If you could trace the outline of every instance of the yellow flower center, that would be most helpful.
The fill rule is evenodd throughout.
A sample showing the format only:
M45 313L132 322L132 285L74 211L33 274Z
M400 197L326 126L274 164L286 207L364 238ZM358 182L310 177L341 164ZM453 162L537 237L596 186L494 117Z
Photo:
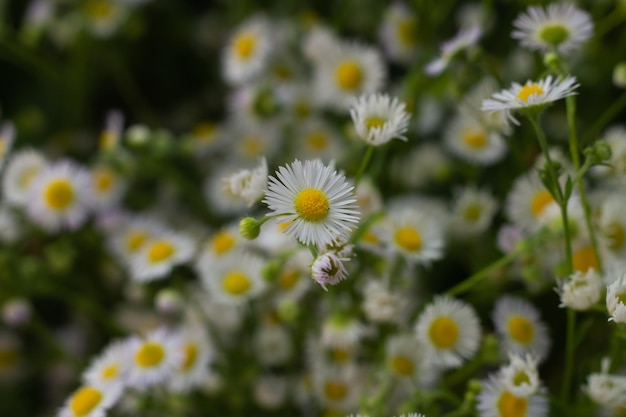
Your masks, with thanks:
M47 204L51 209L60 211L65 209L73 203L74 199L74 189L71 183L65 179L58 179L49 183L44 192L44 197Z
M539 217L543 212L546 207L555 201L549 191L543 190L536 193L532 199L531 204L530 203L532 213L535 217Z
M407 19L400 22L397 27L398 33L399 38L402 43L408 46L414 46L417 42L417 22L413 19Z
M260 137L256 136L247 136L242 139L240 145L239 149L244 155L252 157L260 155L263 153L264 146L264 142Z
M365 120L365 124L368 129L368 130L376 128L380 128L384 126L386 122L386 119L374 116L370 116L372 117L367 117Z
M166 354L162 346L156 343L149 342L144 344L143 344L136 354L135 361L142 367L154 367L160 364Z
M327 381L324 386L324 392L326 397L331 400L335 401L339 401L346 397L348 391L346 386L343 383L335 381Z
M497 404L498 409L500 417L525 417L528 407L528 402L527 398L517 397L506 390L500 397Z
M391 368L397 373L405 376L413 374L414 366L412 360L404 356L399 355L393 358L390 363Z
M465 208L463 212L463 218L467 221L472 223L475 222L480 219L483 209L482 211L482 206L478 204L471 204L466 207Z
M509 335L517 342L526 345L532 342L534 337L534 328L531 322L522 316L517 315L510 317L507 323Z
M239 35L238 35L234 42L234 46L235 54L240 58L246 60L251 57L255 50L257 41L255 35L251 33L245 32Z
M626 232L622 226L618 223L612 223L605 229L604 234L608 242L608 246L610 250L616 251L622 248L626 240Z
M431 341L436 347L445 349L453 346L456 342L459 336L459 328L455 321L454 321L448 317L437 317L432 323L429 330L429 336Z
M93 187L97 190L102 192L106 192L110 190L115 181L115 174L109 169L105 168L101 168L94 172L92 180Z
M326 148L328 143L328 139L327 135L323 132L313 132L308 136L307 141L309 146L313 149L317 150L321 150Z
M237 240L233 236L229 231L219 231L214 237L211 242L211 246L216 255L220 255L231 250L234 246Z
M280 288L287 291L293 288L298 281L300 276L299 271L293 269L289 269L284 271L279 277L278 282Z
M182 365L182 371L188 371L195 363L197 358L198 352L197 346L189 342L184 348L184 359Z
M598 271L599 269L598 265L598 261L596 257L592 246L587 246L575 251L572 258L573 268L577 271L585 273L592 268Z
M517 94L518 98L527 103L529 98L531 95L540 95L544 93L544 91L539 84L535 83L528 83L523 86Z
M201 122L194 126L192 130L192 134L194 138L203 141L205 141L212 138L217 129L217 125L212 122Z
M530 384L530 379L527 374L526 372L520 371L515 374L515 375L513 379L513 383L515 386L519 386L523 384Z
M106 150L111 150L117 145L119 137L114 131L106 130L101 133L99 140L99 144L101 149Z
M361 69L357 62L350 60L344 60L337 65L335 74L337 82L340 87L345 90L355 90L359 88L362 82L363 74Z
M101 373L101 377L106 380L106 379L110 379L115 377L118 373L118 367L115 365L109 365L103 369Z
M234 271L227 274L224 278L222 284L224 290L230 294L235 295L239 295L243 294L247 292L251 286L251 283L247 276L241 272L237 271Z
M152 244L148 252L148 259L151 263L155 263L160 262L169 258L173 255L175 251L173 245L163 239Z
M551 24L547 24L540 30L538 35L540 39L549 44L555 46L557 46L565 41L570 37L570 33L569 29L565 26L556 22Z
M369 231L366 232L366 233L362 235L361 240L367 243L374 244L380 243L377 235Z
M398 245L403 248L409 251L418 251L422 246L422 241L421 236L418 231L411 227L402 227L397 230L395 234L395 240Z
M77 392L73 396L70 402L70 408L75 416L83 416L89 414L100 402L102 398L102 393L98 390L88 386L82 388Z
M350 359L351 355L349 351L346 349L336 348L331 350L331 356L334 362L346 362Z
M467 128L462 131L461 135L463 142L469 147L475 149L480 149L485 147L488 142L488 138L485 132L479 129L475 128Z
M306 188L299 192L296 196L294 203L296 211L300 217L309 222L318 222L323 220L327 217L329 210L329 201L324 192L314 188Z
M130 253L134 253L144 244L148 237L148 235L146 232L139 230L135 230L128 233L125 238L127 251Z

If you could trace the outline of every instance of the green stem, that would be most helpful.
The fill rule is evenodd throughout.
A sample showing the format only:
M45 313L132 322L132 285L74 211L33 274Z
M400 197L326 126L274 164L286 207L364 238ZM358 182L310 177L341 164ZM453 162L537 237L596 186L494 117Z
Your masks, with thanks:
M460 283L448 290L446 293L453 296L457 296L469 290L493 272L513 261L517 256L519 251L515 250L498 259L472 275Z
M574 309L567 309L567 322L566 345L565 367L564 372L563 380L561 388L561 399L564 403L568 403L568 397L570 389L573 369L575 344L575 324L576 318Z
M626 107L626 90L617 100L613 102L611 106L605 110L603 114L600 115L592 125L584 134L582 143L586 144L594 140L595 138L606 125L618 114Z
M372 156L374 150L374 146L368 146L368 147L364 156L361 162L361 164L357 173L355 177L354 184L355 188L356 188L359 182L367 167Z

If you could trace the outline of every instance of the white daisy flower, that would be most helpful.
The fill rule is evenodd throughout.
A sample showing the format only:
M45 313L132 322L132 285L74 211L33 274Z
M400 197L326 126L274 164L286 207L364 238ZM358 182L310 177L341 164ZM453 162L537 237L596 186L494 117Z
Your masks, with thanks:
M230 182L222 180L238 170L230 163L225 163L227 164L219 168L206 177L203 187L203 193L208 206L217 213L223 216L234 217L249 210L248 206L231 188Z
M261 276L261 270L263 265L263 261L260 257L247 253L236 252L222 258L207 269L201 266L199 271L202 284L211 297L224 303L235 304L241 304L259 295L266 287L265 282Z
M140 282L146 282L163 278L176 266L189 261L192 257L195 251L195 246L193 240L185 234L177 233L170 231L165 231L156 235L145 243L142 247L130 260L130 273L133 280Z
M377 323L383 323L400 324L405 318L411 304L409 299L403 292L390 290L382 283L378 281L370 280L365 287L363 291L363 296L362 309L366 318L370 321Z
M327 290L326 285L335 285L347 278L348 273L343 263L350 260L349 258L343 257L334 251L328 251L318 256L313 262L311 266L311 272L313 280L320 284L324 290Z
M500 369L500 379L506 390L516 397L528 397L535 394L538 390L540 385L536 361L532 356L527 354L524 358L514 354L509 354L510 364Z
M112 150L118 147L120 141L122 136L124 123L124 116L119 110L110 110L106 116L105 126L99 137L99 145L102 150Z
M313 63L320 63L332 52L340 40L330 27L318 24L315 24L307 31L303 38L301 47L304 55L307 59Z
M223 227L211 234L201 246L200 252L196 262L196 270L200 270L204 269L209 270L213 264L223 257L234 252L239 249L246 246L247 240L243 239L239 232L237 225L230 224Z
M186 392L193 388L200 386L203 383L209 372L209 365L212 359L212 352L206 335L204 329L197 326L187 326L180 330L177 335L178 341L178 347L182 352L182 360L173 376L168 382L169 388L175 392Z
M49 231L57 231L63 228L76 229L86 220L88 214L89 192L89 177L85 169L69 161L65 160L50 165L41 170L33 182L29 190L29 200L27 210L29 217L34 221Z
M253 382L252 393L255 402L263 408L270 410L276 410L283 406L287 399L288 390L289 386L289 382L285 376L265 375L261 375Z
M298 125L298 129L294 134L293 146L294 150L293 155L298 158L309 159L319 159L324 162L329 162L333 160L341 154L342 148L340 138L332 125L322 119L315 118Z
M132 356L127 376L128 385L140 389L145 389L164 382L172 377L181 366L183 355L179 348L179 341L177 337L163 328L159 328L147 334L144 338L136 337L128 341L129 347Z
M122 385L113 385L101 386L83 385L72 394L58 413L58 417L105 417L108 409L114 405L122 395Z
M263 157L257 167L252 170L244 169L240 170L229 176L222 178L222 182L227 184L223 186L231 190L232 194L240 198L247 203L248 207L250 207L257 202L264 196L267 185L268 171L266 159Z
M351 410L357 407L360 396L362 393L362 372L352 366L346 367L318 367L314 369L313 380L314 378L314 390L318 399L325 408L333 410L344 411Z
M149 241L158 235L163 233L164 227L159 223L153 219L147 217L133 216L124 216L119 227L116 227L109 238L108 245L111 251L118 259L122 263L128 265L133 256L137 254L145 245Z
M529 8L526 13L520 15L513 23L515 29L512 34L512 38L520 40L521 45L529 49L546 52L557 51L562 54L567 54L577 49L593 35L593 23L589 14L579 9L573 3L559 3L557 4L549 4L546 9L540 6L534 6Z
M295 236L297 240L306 245L312 244L319 246L323 246L348 236L358 222L360 215L356 207L353 188L346 180L344 175L338 173L330 166L324 166L319 160L302 162L295 160L292 164L280 167L276 173L276 177L270 177L268 188L264 201L273 212L269 216L277 216L280 223L291 222L284 231L288 234Z
M626 197L619 195L611 195L604 200L599 210L598 223L598 236L603 252L610 257L622 259L626 253L626 212L623 210L626 205Z
M417 18L415 14L405 3L399 2L395 2L385 10L379 33L379 37L383 45L384 51L391 61L402 63L410 63L415 56L418 49L417 26Z
M539 230L545 223L541 219L549 214L551 207L559 207L550 192L545 188L536 172L531 172L522 176L515 181L507 197L505 205L505 211L508 217L513 223L526 231L533 232Z
M88 30L97 37L106 38L114 34L125 21L128 14L128 9L123 2L119 2L107 0L87 0L83 10L85 18L85 22Z
M615 375L609 374L610 363L610 359L604 358L602 361L601 373L593 373L588 376L586 385L583 389L594 402L605 407L609 407L615 409L626 406L626 377L621 375Z
M10 205L23 206L28 202L28 193L33 180L46 166L46 160L41 154L33 150L29 149L15 152L8 161L2 180L3 192L3 196Z
M192 145L195 156L203 156L210 152L221 148L224 144L225 134L224 136L222 126L215 122L211 121L200 121L192 127L191 131L188 136Z
M407 141L406 137L403 135L407 129L410 116L406 111L406 105L395 98L391 98L388 94L371 93L373 94L362 95L353 103L350 113L358 136L368 144L374 146L379 146L386 143L395 138Z
M589 309L599 302L604 288L600 274L595 269L591 268L584 272L576 271L566 280L561 282L557 290L560 296L561 303L558 307L566 307L581 311Z
M277 324L259 325L254 334L253 341L254 351L257 358L260 363L265 366L276 366L285 365L293 355L294 351L294 342L290 333L284 326Z
M103 210L108 209L118 204L126 188L126 184L124 178L113 169L105 165L101 165L91 169L90 176L91 177L90 198L92 207L96 210Z
M497 376L492 375L490 378L482 383L482 389L477 398L477 408L480 417L543 417L547 416L549 409L549 405L547 397L541 390L533 395L527 397L514 395Z
M416 383L427 384L433 381L438 373L425 360L421 343L417 340L413 334L400 334L389 337L385 346L386 368L397 378L408 378Z
M15 129L13 123L9 122L4 122L0 127L0 169L3 166L8 154L11 150L14 141L15 135Z
M455 37L442 44L440 50L440 57L428 64L424 69L425 73L431 76L435 76L443 72L448 66L454 57L462 51L470 48L478 43L482 35L482 29L478 26L473 26L461 30Z
M322 346L326 347L346 349L355 349L361 340L366 334L366 328L358 319L349 315L341 313L333 313L325 320L322 326L321 342Z
M374 48L354 43L341 43L332 48L330 52L321 62L317 63L315 73L315 89L321 101L330 105L339 110L346 110L355 98L364 93L372 93L379 90L383 86L386 76L386 70L379 52Z
M498 202L488 191L479 189L472 187L466 187L455 191L455 200L449 224L449 230L453 235L466 237L475 235L484 232L489 226L498 208Z
M531 111L535 112L541 110L553 102L564 98L568 96L576 94L575 90L580 85L576 83L576 78L572 76L568 76L564 79L559 77L555 79L550 75L545 78L537 82L529 80L524 85L514 82L510 89L506 89L496 93L491 98L483 100L481 108L484 111L509 111L513 110L522 111ZM519 123L509 112L509 117L515 124Z
M234 32L227 44L223 52L223 75L226 81L234 85L238 85L246 83L259 75L265 69L272 47L271 31L269 24L265 18L258 16L254 16L241 24Z
M496 82L493 78L484 78L473 87L464 97L460 104L459 112L463 115L478 121L489 131L496 131L502 134L507 135L511 134L511 127L507 115L505 111L497 111L485 112L480 109L483 101L491 96L498 91L498 86Z
M83 373L83 381L87 384L95 386L106 386L112 384L124 384L125 378L130 365L131 359L129 346L127 340L112 342L99 356L92 360L90 365Z
M507 152L507 145L502 136L498 131L488 129L476 119L464 116L458 116L449 124L445 130L444 137L446 147L455 155L471 163L482 165L492 165L502 160Z
M548 327L541 321L539 312L534 306L524 299L510 296L502 296L496 303L492 315L492 319L495 325L496 331L501 343L501 351L505 354L510 353L520 355L532 354L539 363L546 359L551 344Z
M426 357L425 361L439 368L456 368L461 366L465 360L469 359L477 352L480 342L481 335L480 322L474 310L469 304L447 296L438 296L424 310L420 315L415 326L417 338L423 345Z
M626 274L621 273L607 288L606 299L606 304L608 312L611 316L608 320L620 323L626 323L626 301Z

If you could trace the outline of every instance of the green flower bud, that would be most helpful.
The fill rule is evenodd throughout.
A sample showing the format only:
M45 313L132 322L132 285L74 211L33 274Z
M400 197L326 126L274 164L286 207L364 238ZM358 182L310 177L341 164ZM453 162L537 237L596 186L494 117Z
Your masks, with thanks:
M626 62L621 62L616 65L613 72L613 83L618 87L622 88L626 88Z
M252 217L246 217L241 220L239 224L239 230L241 235L248 240L252 240L258 237L259 233L260 233L261 223Z

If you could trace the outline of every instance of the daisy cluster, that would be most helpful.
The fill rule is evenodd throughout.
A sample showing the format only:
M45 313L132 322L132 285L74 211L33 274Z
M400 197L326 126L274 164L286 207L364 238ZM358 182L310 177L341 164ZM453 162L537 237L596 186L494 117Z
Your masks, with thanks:
M199 16L203 6L156 0L34 0L22 5L0 0L0 12L8 10L7 31L0 13L0 58L51 86L40 90L69 105L65 108L12 110L25 99L9 101L0 118L0 415L53 415L62 417L230 415L519 417L622 415L626 409L626 130L623 124L626 78L619 47L626 38L624 1L508 3L442 0L436 8L424 2L350 2L315 13L296 3L253 11L243 2L222 2ZM90 93L106 102L120 90L119 109L109 110L96 130L78 130ZM145 48L165 54L158 67L142 60ZM153 107L161 93L173 103Z

